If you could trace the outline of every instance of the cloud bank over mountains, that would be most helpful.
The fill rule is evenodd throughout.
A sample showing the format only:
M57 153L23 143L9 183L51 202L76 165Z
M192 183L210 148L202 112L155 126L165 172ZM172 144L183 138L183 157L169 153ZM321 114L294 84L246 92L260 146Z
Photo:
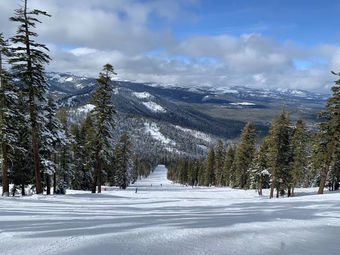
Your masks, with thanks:
M119 79L187 86L197 85L218 87L243 86L270 88L294 88L325 91L334 84L330 70L340 71L340 45L322 44L306 46L292 40L279 41L269 36L255 32L237 35L225 34L214 35L201 33L178 36L175 30L182 22L194 24L199 23L200 17L193 10L201 5L199 1L163 0L148 1L126 0L97 0L57 0L29 0L30 9L39 8L52 14L52 18L43 18L43 23L38 25L39 40L48 44L53 60L46 70L68 72L96 76L104 63L111 63L117 70ZM16 26L7 20L21 4L21 0L1 0L0 5L0 20L4 34L9 37L15 33Z

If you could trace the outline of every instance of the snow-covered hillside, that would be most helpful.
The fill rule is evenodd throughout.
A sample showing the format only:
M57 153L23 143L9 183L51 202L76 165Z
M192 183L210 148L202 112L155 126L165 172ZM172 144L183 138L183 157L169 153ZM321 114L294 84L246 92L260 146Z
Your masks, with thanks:
M160 129L155 122L151 123L146 122L145 124L144 122L145 128L145 132L151 135L154 139L159 141L164 144L171 145L176 145L176 143L170 139L166 137L160 132Z
M92 194L82 191L70 191L64 196L35 196L20 198L0 198L0 254L96 254L100 255L113 254L257 254L339 254L340 214L340 193L334 192L316 196L316 189L298 189L296 198L267 199L267 195L259 198L254 190L233 190L229 188L188 187L170 183L166 178L166 167L158 166L148 179L139 181L124 191L109 187L101 194Z

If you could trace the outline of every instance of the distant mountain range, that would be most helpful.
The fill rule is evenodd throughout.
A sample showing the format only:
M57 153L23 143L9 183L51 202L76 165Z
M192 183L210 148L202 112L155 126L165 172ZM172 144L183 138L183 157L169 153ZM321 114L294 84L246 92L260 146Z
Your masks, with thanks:
M199 142L199 150L192 153L200 153L218 138L231 141L240 135L241 130L247 121L253 121L256 125L259 137L263 137L267 132L271 121L279 112L284 105L290 113L292 121L299 119L304 119L311 125L315 124L317 114L325 105L328 96L302 90L280 89L256 89L245 87L216 88L206 87L191 87L167 86L150 83L140 83L128 81L116 81L116 86L113 101L116 109L121 116L127 116L131 119L142 119L140 128L150 135L155 130L162 131L169 134L182 133L187 138L189 133L193 134L191 148L196 146L197 133L209 138ZM50 90L56 99L59 106L83 109L84 105L88 104L92 93L96 88L96 80L92 78L82 77L66 73L52 73L47 73ZM179 151L184 149L174 144L181 144L183 137L176 137L180 141L173 140L173 143L161 141L158 133L158 142L160 142L160 148L166 148ZM172 139L164 134L161 140Z

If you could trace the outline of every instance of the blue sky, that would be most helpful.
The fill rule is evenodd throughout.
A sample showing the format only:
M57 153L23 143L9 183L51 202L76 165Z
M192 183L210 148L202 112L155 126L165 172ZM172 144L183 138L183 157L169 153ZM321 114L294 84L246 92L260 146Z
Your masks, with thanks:
M217 87L246 86L273 88L283 87L327 91L335 78L330 75L330 70L340 71L340 30L337 18L340 11L340 1L332 0L323 1L318 0L146 0L29 0L29 7L43 9L52 14L52 18L44 20L38 25L39 39L50 47L53 60L47 70L64 72L64 71L95 76L103 64L110 62L115 66L121 79L191 86L212 86ZM15 31L15 26L8 21L8 17L21 2L20 0L0 0L0 20L3 32L10 37Z
M246 33L260 33L279 41L292 40L307 46L311 46L322 43L337 43L340 39L339 22L336 21L340 11L340 1L334 0L320 1L322 0L243 0L215 0L213 1L201 1L196 5L191 6L189 11L196 15L196 19L188 22L185 18L180 18L178 23L173 26L176 35L180 38L187 37L193 34L201 34L210 35L229 34L237 36Z

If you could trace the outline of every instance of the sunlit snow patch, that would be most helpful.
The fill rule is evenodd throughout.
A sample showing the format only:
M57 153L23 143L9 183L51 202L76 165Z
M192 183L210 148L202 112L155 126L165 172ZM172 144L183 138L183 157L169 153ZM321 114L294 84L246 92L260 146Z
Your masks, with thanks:
M81 84L77 84L76 87L78 89L83 89L84 87L85 86Z
M150 110L154 112L158 112L165 113L166 111L163 107L155 103L155 102L150 101L148 102L143 102L143 105L149 109Z
M133 92L133 95L138 98L143 99L149 99L152 95L150 93L146 92Z
M202 132L190 129L184 128L180 126L176 126L178 125L174 126L178 129L190 134L191 135L196 138L199 139L203 140L207 142L211 142L211 137L208 135Z
M152 122L151 124L146 122L147 123L144 123L145 128L145 132L150 134L151 135L153 139L157 140L163 143L163 144L176 145L176 143L170 139L165 137L160 131L160 129L157 125L156 123Z
M235 105L250 106L254 106L255 104L254 103L246 102L240 102L238 103L230 103L231 105Z
M80 113L87 113L93 110L95 107L93 104L88 104L84 105L78 108L77 109L76 111Z

